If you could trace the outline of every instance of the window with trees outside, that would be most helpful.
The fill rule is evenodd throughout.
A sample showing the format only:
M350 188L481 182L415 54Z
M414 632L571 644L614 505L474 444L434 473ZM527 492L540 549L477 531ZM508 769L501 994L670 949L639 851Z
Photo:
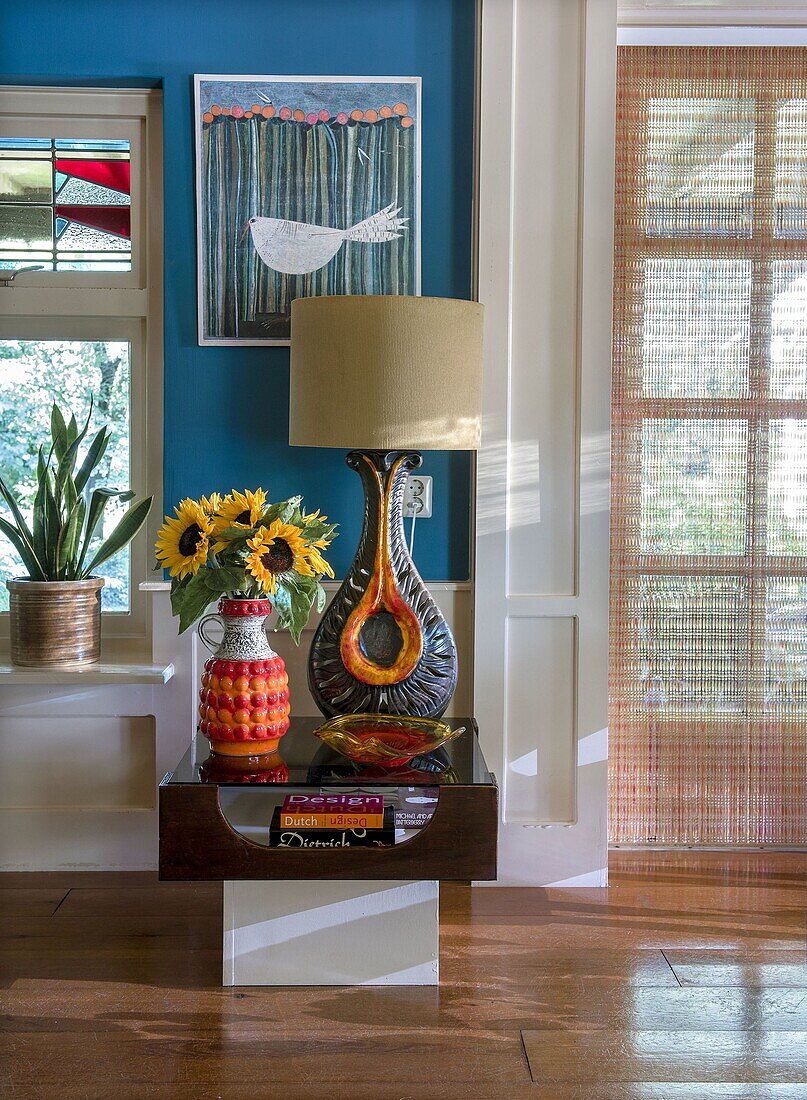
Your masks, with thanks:
M89 415L89 437L105 423L111 428L111 442L93 481L147 495L161 479L161 440L148 438L148 406L162 390L153 380L161 365L161 317L159 145L159 93L136 90L4 88L0 108L0 471L29 513L33 505L38 445L49 440L52 403L83 425ZM147 606L136 585L150 572L149 535L142 531L136 541L104 565L105 586L101 593L106 633L137 636L146 632ZM22 571L13 547L0 536L0 613L8 610L7 580ZM108 506L99 542L117 522L124 505Z
M610 759L612 843L629 845L799 845L807 841L807 50L795 48L621 47L618 62L613 450Z

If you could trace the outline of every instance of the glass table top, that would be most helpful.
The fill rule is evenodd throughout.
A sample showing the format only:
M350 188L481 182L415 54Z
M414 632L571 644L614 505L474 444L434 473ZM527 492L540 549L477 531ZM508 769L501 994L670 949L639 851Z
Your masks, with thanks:
M457 739L429 754L415 758L407 764L393 768L358 764L340 755L317 738L312 732L325 720L320 717L294 717L288 732L281 740L277 753L247 760L212 755L206 738L198 733L176 768L163 779L163 785L214 784L221 787L272 786L284 787L366 785L392 785L398 787L430 787L447 784L472 785L493 785L497 782L486 765L479 743L474 718L454 717L444 719L452 730L465 726L465 732Z

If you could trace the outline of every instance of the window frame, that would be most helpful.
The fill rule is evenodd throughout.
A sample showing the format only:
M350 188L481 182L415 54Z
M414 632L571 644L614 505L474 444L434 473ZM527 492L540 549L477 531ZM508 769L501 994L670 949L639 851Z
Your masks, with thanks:
M26 272L7 285L0 285L0 336L9 339L119 339L130 344L130 452L131 486L139 497L153 494L154 502L147 523L132 544L130 563L130 611L105 613L102 617L102 635L112 656L141 656L151 651L151 601L139 584L151 578L153 542L162 516L163 449L163 289L162 94L160 90L16 87L0 87L0 135L5 136L35 136L72 138L115 137L129 139L132 170L132 270L128 272ZM8 647L8 614L0 614L0 648Z

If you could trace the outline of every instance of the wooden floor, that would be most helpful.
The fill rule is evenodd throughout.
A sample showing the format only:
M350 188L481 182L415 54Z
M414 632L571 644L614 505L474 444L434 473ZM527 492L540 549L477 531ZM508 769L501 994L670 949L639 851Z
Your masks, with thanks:
M0 1080L4 1097L59 1098L220 1097L230 1100L265 1097L394 1100L411 1097L531 1097L535 1100L725 1100L807 1099L807 1020L806 857L794 854L618 853L613 857L610 889L527 890L444 888L442 900L442 982L439 989L220 989L220 886L157 883L151 875L30 874L0 876L0 1003Z

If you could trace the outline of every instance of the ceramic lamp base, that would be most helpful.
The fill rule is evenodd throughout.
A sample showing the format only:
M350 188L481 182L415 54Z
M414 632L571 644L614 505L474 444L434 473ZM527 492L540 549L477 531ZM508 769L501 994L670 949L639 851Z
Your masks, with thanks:
M419 452L363 450L349 452L346 463L360 475L365 491L364 525L356 557L344 581L317 628L309 657L309 688L319 709L327 716L362 713L393 714L437 719L445 712L456 686L458 669L456 648L451 630L416 569L406 543L403 524L403 500L408 473L422 464Z

